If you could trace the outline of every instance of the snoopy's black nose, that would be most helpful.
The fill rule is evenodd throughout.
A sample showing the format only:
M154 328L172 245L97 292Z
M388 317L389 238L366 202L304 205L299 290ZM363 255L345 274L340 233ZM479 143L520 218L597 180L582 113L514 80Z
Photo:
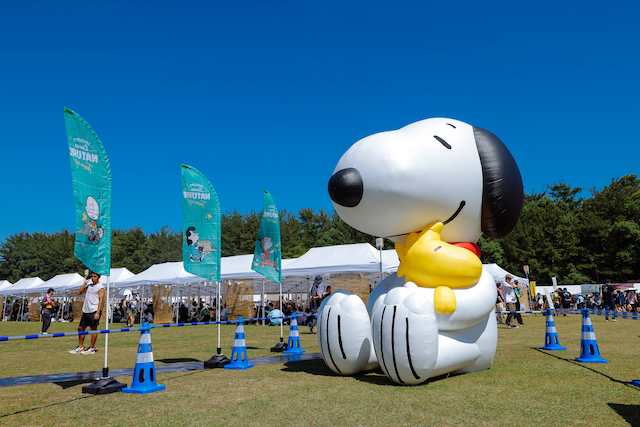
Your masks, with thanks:
M357 169L353 168L348 168L336 172L331 178L328 185L328 189L331 199L336 203L345 207L356 207L360 202L363 195L363 181L361 176Z

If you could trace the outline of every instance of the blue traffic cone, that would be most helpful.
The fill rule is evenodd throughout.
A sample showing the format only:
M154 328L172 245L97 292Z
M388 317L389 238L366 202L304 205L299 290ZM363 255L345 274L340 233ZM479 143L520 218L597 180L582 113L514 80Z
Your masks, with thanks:
M289 335L288 342L288 350L281 352L285 355L297 355L305 353L305 350L301 350L297 320L298 314L293 314L291 318L291 322Z
M580 356L574 360L584 363L607 363L607 361L601 357L590 317L587 309L582 309L582 324L581 347L581 352Z
M237 321L237 325L235 333L234 342L231 357L231 363L224 365L224 369L237 369L244 370L253 367L253 364L248 363L247 351L246 346L244 331L243 318L240 316Z
M154 364L149 324L145 321L139 329L141 332L135 368L131 387L122 388L121 392L126 393L147 394L157 391L164 390L167 386L156 383Z
M567 350L567 347L562 347L559 343L557 332L553 316L551 309L547 309L546 329L545 334L545 346L539 348L552 351L561 350Z

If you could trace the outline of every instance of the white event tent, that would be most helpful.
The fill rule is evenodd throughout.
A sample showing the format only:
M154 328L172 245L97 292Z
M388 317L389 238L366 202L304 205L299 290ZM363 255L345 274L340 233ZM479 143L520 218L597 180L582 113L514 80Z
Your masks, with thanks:
M513 277L512 281L517 280L520 284L524 284L529 285L529 280L525 278L519 277L511 273L494 263L490 264L483 264L484 270L490 273L493 277L495 281L500 283L505 281L506 274L511 274Z
M111 288L115 284L128 279L133 278L134 274L126 268L110 268L110 276L101 276L98 282L106 286L108 281Z
M381 262L379 252L371 245L367 243L354 244L313 248L283 268L283 276L307 276L338 273L370 273L379 272ZM398 267L398 258L392 256L389 252L395 253L395 251L383 251L382 264L382 270L387 272L396 271Z
M46 292L50 288L54 289L54 292L74 290L80 288L85 279L77 273L71 273L69 274L62 274L55 276L36 287L29 288L27 292Z
M27 293L27 289L41 285L44 281L38 277L33 277L29 278L25 278L21 279L17 282L10 286L0 290L0 294L7 295L23 295Z
M201 283L210 282L210 280L189 273L184 269L183 262L169 262L154 265L140 273L132 276L127 279L116 282L111 286L115 288L128 287L133 287L143 285L183 285L195 283Z
M5 289L13 285L12 284L12 283L6 280L1 280L0 283L0 294L2 294L3 289Z

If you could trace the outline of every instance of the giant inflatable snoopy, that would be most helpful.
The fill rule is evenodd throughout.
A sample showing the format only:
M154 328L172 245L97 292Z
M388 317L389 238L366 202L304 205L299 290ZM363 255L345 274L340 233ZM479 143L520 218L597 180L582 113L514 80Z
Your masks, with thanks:
M500 238L509 234L519 221L524 199L522 179L514 159L503 143L489 131L452 119L434 118L416 122L398 130L376 134L358 141L340 159L329 182L329 192L338 213L343 220L358 230L394 240L400 260L399 272L388 277L371 292L366 308L361 298L344 291L336 292L324 300L320 308L318 324L318 339L324 361L336 374L348 375L380 367L391 380L400 384L417 384L446 373L464 373L487 369L492 365L497 345L497 328L493 310L496 298L496 286L492 276L483 270L476 243L482 233L492 238Z

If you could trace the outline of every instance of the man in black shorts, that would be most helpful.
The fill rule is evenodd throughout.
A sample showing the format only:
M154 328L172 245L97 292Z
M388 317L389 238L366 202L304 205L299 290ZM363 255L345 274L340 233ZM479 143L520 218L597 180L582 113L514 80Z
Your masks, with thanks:
M78 293L81 294L86 294L83 306L83 311L81 320L77 331L84 331L88 325L93 330L97 330L102 309L105 297L105 290L103 285L99 283L100 275L90 270L85 280ZM74 350L69 351L70 354L95 354L95 345L97 338L97 333L91 336L91 348L85 349L83 345L84 341L84 335L79 335L79 346Z

